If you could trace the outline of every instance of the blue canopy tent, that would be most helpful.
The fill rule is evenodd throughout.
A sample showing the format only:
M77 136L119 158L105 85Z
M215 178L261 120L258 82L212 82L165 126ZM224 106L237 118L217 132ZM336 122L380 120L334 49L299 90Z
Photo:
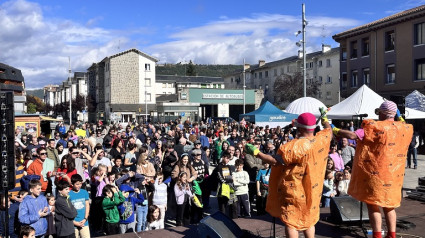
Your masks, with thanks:
M256 110L245 114L241 114L239 117L240 121L244 118L246 122L247 121L254 123L258 126L264 127L268 124L270 128L275 128L279 126L283 127L291 123L293 119L297 119L298 115L284 112L278 108L268 101L267 101Z

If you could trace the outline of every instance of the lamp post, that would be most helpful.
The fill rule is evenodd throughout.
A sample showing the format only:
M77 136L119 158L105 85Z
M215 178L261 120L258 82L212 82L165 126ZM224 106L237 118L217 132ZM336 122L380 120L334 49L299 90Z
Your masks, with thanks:
M70 57L67 58L69 58L69 62L68 77L69 91L70 102L69 103L69 112L70 126L72 123L72 83L71 72L71 68Z
M147 87L146 83L147 83L146 77L147 65L145 65L145 78L144 82L145 90L144 89L145 93L145 114L146 112L145 117L145 123L147 123L147 116L148 118L147 109Z
M306 97L306 53L305 49L306 39L306 28L307 22L305 18L305 4L302 4L302 31L303 35L302 37L303 57L303 96Z
M247 113L246 112L246 98L245 100L246 92L246 88L245 73L245 59L243 59L243 71L242 75L243 79L243 114Z

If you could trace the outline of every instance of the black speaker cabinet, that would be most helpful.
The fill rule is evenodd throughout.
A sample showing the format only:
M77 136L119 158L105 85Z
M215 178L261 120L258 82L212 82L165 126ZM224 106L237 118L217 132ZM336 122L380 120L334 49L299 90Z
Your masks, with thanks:
M199 224L197 228L198 232L200 238L231 238L242 237L244 233L236 223L231 219L219 211L215 213L202 219Z
M360 202L350 196L343 196L341 197L335 197L331 198L330 207L331 213L331 217L335 222L339 223L355 221L360 221ZM363 209L362 218L363 221L369 220L367 207L365 203L363 203L362 211Z

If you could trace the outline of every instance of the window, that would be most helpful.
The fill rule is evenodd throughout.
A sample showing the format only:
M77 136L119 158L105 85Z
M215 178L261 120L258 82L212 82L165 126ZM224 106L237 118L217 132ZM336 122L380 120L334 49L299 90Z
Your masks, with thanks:
M326 94L326 99L330 100L331 98L332 100L332 96L331 91L327 91Z
M414 81L418 81L425 80L425 58L421 59L419 59L415 60L416 70L416 76Z
M385 51L390 51L394 50L395 40L395 34L394 30L392 30L385 33Z
M162 83L162 88L166 88L167 86L167 84L166 83Z
M207 85L205 84L201 84L201 88L207 88Z
M254 78L257 78L257 73L254 73Z
M322 67L322 60L321 60L319 61L318 62L318 67Z
M319 76L319 81L318 79L319 83L322 83L323 79L322 81L322 76Z
M265 76L267 79L268 75L268 71L265 71Z
M393 64L389 64L391 65L387 65L386 69L386 73L387 77L386 78L386 82L384 83L389 84L394 84L395 82L395 65Z
M259 89L262 89L262 85L259 85Z
M259 78L262 79L262 72L259 72Z
M331 60L330 59L326 59L326 67L331 67Z
M347 57L347 53L346 48L341 48L341 61L346 61Z
M352 71L351 83L351 87L355 88L356 87L358 86L358 71L356 70L354 71Z
M274 76L277 76L277 69L274 69Z
M280 72L281 75L284 74L284 68L282 68L281 67Z
M368 56L369 54L369 52L370 48L369 50L370 45L369 42L369 38L363 38L362 41L362 56Z
M146 93L146 101L150 102L151 100L151 93Z
M350 58L353 59L357 58L357 41L353 41L350 43L351 51Z
M421 22L423 23L415 24L414 28L415 38L414 44L417 45L421 44L425 44L425 22Z
M149 78L145 78L145 86L150 87L151 85L151 79Z
M346 89L347 87L347 73L345 72L344 71L341 75L341 87L342 89Z
M327 76L326 84L327 83L328 84L332 83L332 77L331 76Z
M145 71L150 71L150 64L145 64Z
M322 92L320 90L318 93L318 98L322 98Z
M369 86L370 84L370 72L369 68L365 68L367 69L363 69L363 83Z

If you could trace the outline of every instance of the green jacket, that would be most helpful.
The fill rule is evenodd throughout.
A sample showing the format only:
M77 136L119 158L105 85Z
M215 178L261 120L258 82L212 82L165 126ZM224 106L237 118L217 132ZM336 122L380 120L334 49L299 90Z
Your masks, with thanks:
M105 197L102 202L102 206L106 216L106 222L111 223L118 223L120 219L120 215L117 206L125 201L125 197L123 195L119 190L118 193L115 193L112 199L108 197Z

